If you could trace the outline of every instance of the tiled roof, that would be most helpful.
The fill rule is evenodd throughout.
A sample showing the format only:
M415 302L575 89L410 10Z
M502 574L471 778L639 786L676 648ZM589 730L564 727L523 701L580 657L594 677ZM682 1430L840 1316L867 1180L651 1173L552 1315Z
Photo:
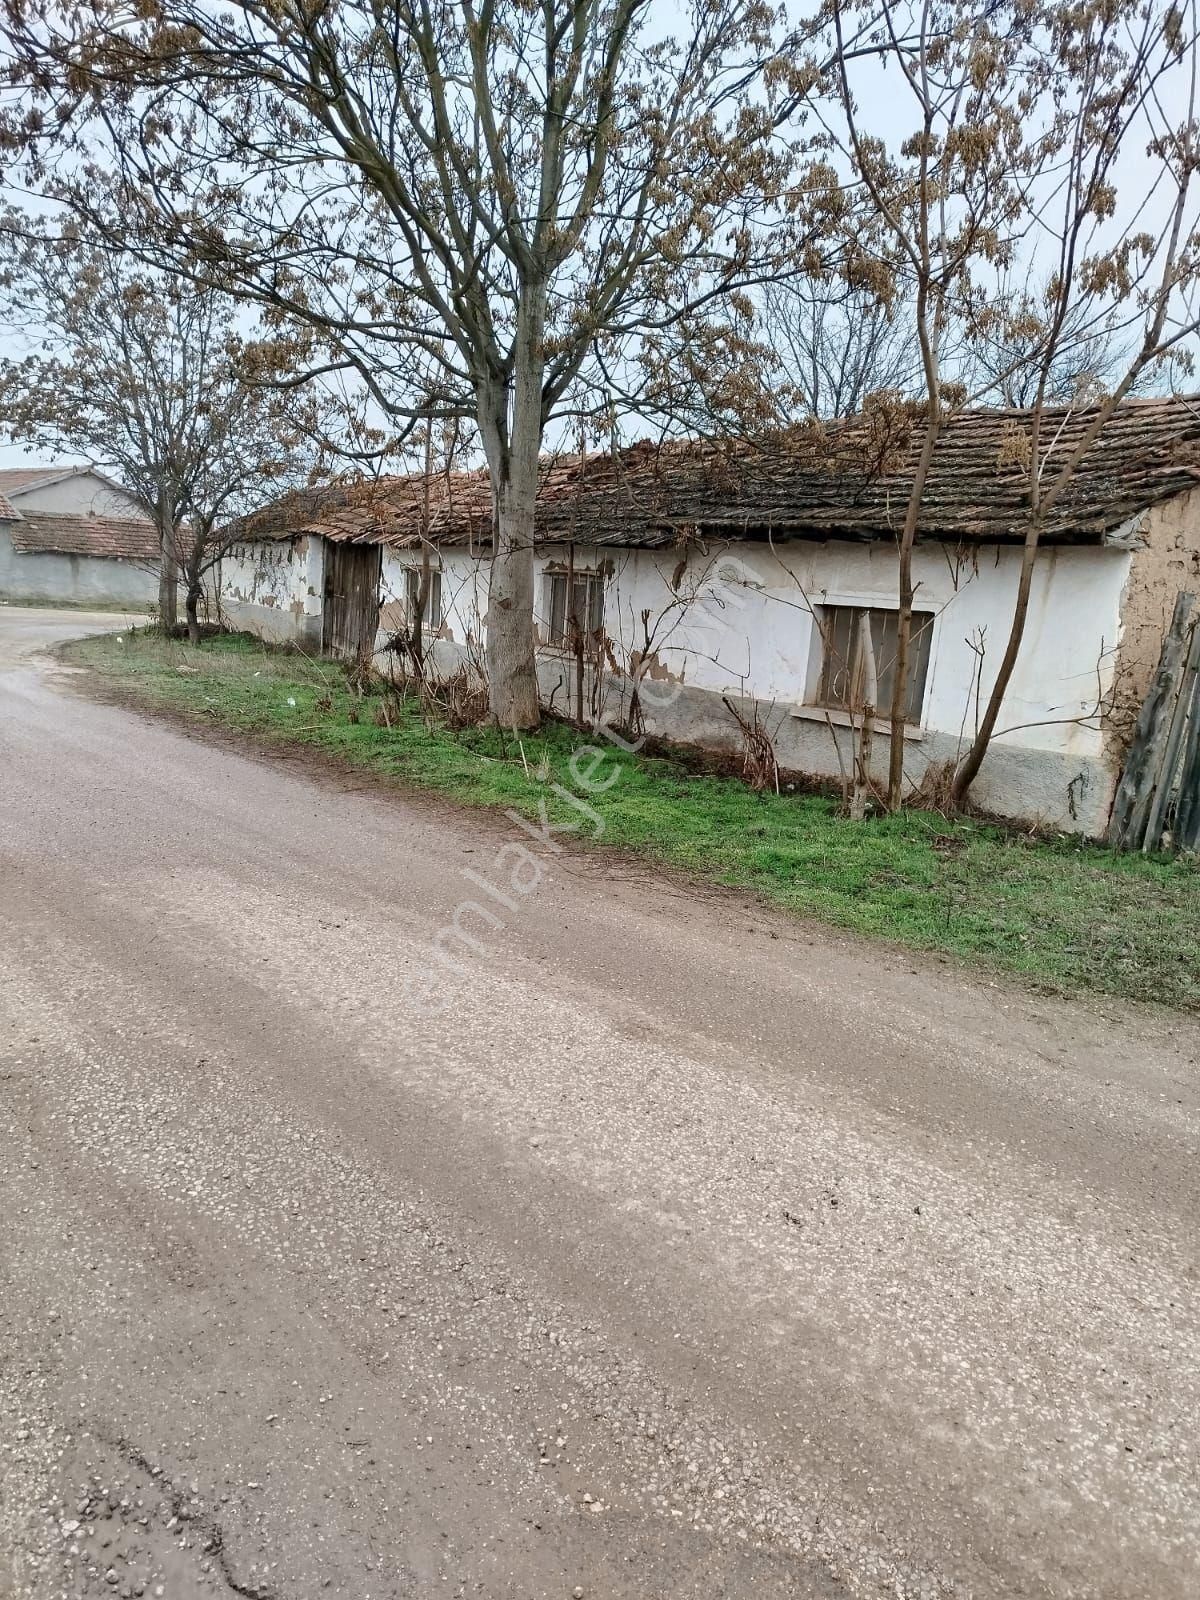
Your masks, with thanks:
M893 538L902 519L921 439L920 418L892 413L884 423L877 414L826 427L804 426L760 443L640 443L613 455L547 461L542 477L536 522L537 541L636 546L670 545L687 530L703 529L732 538ZM1200 396L1127 400L1084 459L1046 524L1046 542L1096 542L1148 506L1200 484ZM308 531L337 541L404 544L418 541L423 527L438 544L490 543L491 499L486 472L435 475L427 487L422 474L363 483L340 483L289 495L234 525L240 538L282 538ZM939 440L922 499L920 537L1009 541L1023 537L1028 518L1025 476L1019 464L1030 414L1014 410L979 410L952 414ZM1094 414L1082 407L1045 412L1043 430L1050 474Z
M65 514L25 513L20 520L9 523L8 530L14 549L23 553L57 553L156 562L159 555L159 539L153 524L148 519L118 518L92 514L69 515Z
M88 463L71 465L42 465L20 468L0 469L0 494L15 493L51 479L59 479L75 473L85 473L93 470Z
M491 490L486 470L432 476L427 489L424 475L395 476L362 482L340 482L292 492L232 525L227 531L243 539L284 538L300 533L317 533L336 542L361 543L401 542L428 521L431 537L448 544L491 539Z
M0 520L19 520L21 515L3 493L0 493Z

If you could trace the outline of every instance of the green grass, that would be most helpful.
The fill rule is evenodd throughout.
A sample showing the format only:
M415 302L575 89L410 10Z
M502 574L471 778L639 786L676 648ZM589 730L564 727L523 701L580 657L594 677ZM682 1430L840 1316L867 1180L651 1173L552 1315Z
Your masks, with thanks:
M617 781L590 801L604 818L603 842L715 881L756 891L787 910L916 950L942 952L1014 974L1051 993L1097 992L1200 1009L1200 864L1171 858L1119 855L1078 841L1031 840L994 827L915 811L853 824L839 816L834 800L812 795L757 795L733 779L697 774L672 760L629 756L609 746L605 774L620 769ZM78 641L67 652L125 698L271 741L307 747L389 778L444 794L457 804L515 809L534 818L542 801L552 821L579 821L578 813L551 792L555 781L576 790L567 766L581 735L554 723L523 742L524 760L513 738L484 728L451 733L407 703L390 729L375 724L376 698L354 701L337 664L273 652L243 637L219 637L196 649L139 632ZM360 721L348 719L352 704L359 704Z

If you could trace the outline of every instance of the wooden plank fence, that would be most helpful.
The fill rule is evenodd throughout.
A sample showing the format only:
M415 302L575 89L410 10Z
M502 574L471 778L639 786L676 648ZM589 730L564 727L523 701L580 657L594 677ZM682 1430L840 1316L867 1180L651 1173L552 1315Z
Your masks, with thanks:
M1118 849L1192 851L1200 849L1200 619L1194 593L1179 593L1154 679L1143 705L1116 794L1107 841Z

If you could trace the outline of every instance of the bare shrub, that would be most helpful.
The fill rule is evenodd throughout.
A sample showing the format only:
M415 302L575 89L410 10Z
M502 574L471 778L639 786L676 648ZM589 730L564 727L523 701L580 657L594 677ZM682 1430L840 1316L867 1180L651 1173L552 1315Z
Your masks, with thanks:
M375 669L373 644L365 644L355 656L345 659L341 664L350 692L360 699L374 689L377 679L377 674Z
M918 809L936 812L949 816L957 809L954 797L954 783L957 764L953 759L930 764L908 797L909 805Z
M753 703L749 718L724 695L721 700L738 725L742 741L742 776L749 786L757 792L772 788L777 795L780 791L779 766L773 737L763 723L757 703Z
M488 686L484 677L468 665L438 681L427 680L419 687L419 699L425 713L436 718L448 728L455 730L478 725L487 719L489 708Z

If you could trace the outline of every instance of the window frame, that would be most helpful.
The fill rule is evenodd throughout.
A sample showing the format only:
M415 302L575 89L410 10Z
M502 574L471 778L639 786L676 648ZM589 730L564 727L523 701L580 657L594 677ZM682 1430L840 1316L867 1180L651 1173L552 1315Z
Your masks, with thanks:
M422 635L430 636L441 630L445 614L442 593L442 572L440 566L430 565L430 587L425 614L422 618ZM411 629L413 622L413 616L423 570L420 565L406 564L402 568L404 575L404 613L406 626Z
M823 613L828 610L898 614L899 603L876 595L835 592L812 604L810 656L804 701L795 714L811 719L829 720L845 726L852 725L857 714L843 704L829 703L822 697L822 685L825 680L827 649ZM927 620L923 631L927 638L924 677L915 716L905 720L906 738L921 738L925 727L941 629L942 608L931 601L913 607L914 633L922 618ZM887 704L875 706L875 728L885 732L890 724L890 698Z
M583 641L595 640L604 634L607 573L602 567L575 567L571 569L564 563L555 562L546 565L542 573L542 620L545 637L540 648L557 653L572 655L576 652L570 636L570 594L567 588L568 583L584 584L587 603L595 618L594 625L581 630ZM555 602L554 593L556 584L563 585L563 622L561 635L555 635Z

